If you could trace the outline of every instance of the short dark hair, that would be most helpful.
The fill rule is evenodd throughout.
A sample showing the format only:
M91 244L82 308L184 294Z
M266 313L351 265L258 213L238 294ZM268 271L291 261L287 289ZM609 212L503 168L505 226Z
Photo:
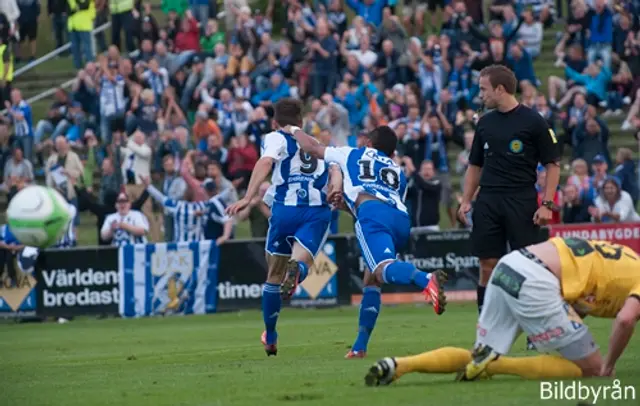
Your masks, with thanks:
M297 126L302 126L302 104L299 100L291 98L284 98L277 102L274 107L274 120L278 125L283 127L288 125Z
M494 89L501 85L509 95L515 95L517 88L517 80L515 74L510 69L503 65L491 65L482 69L480 73L480 77L487 77Z
M373 148L381 152L390 157L394 154L397 146L397 136L394 130L387 126L380 126L371 131L368 135L368 137L371 142L372 148Z

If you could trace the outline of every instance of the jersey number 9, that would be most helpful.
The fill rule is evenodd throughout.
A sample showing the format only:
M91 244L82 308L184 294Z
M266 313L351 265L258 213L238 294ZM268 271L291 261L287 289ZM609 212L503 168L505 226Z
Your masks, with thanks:
M301 148L299 151L299 156L301 163L300 168L300 172L304 174L313 174L317 170L318 166L318 160L314 157L309 154L305 153Z
M358 179L363 182L376 182L379 177L385 185L395 190L399 189L400 183L400 178L398 173L389 167L384 167L380 169L378 174L374 174L374 162L370 160L359 160L358 164L360 168L360 172Z

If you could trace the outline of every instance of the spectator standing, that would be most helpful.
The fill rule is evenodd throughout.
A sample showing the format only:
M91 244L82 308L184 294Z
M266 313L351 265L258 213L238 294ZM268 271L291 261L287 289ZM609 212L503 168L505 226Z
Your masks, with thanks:
M71 149L65 136L61 135L55 139L55 151L49 157L45 165L46 181L46 186L56 188L68 201L77 206L77 200L73 184L84 173L84 167L78 155Z
M11 104L7 101L5 102L5 106L8 111L10 119L13 124L14 134L16 138L15 143L22 146L26 157L28 160L33 161L34 135L32 117L32 110L30 105L23 99L21 91L17 89L13 89L11 92Z
M20 41L28 42L30 55L29 62L35 61L37 46L38 20L41 12L40 5L40 0L18 0L18 4L20 11L20 15L18 19ZM16 56L16 60L19 64L21 61L22 52L20 51ZM19 51L19 46L15 48Z
M335 85L335 78L337 70L337 62L338 44L334 38L330 35L329 28L326 20L322 19L317 21L316 30L316 35L315 39L311 40L308 46L313 63L313 70L312 89L314 97L319 98L326 92L333 92ZM351 3L361 4L354 0L350 0ZM375 0L378 2L383 2L383 0Z
M420 165L420 170L417 171L411 159L405 156L402 160L405 166L405 169L408 180L408 199L410 203L411 211L411 223L412 227L420 227L430 231L439 231L440 215L440 205L442 189L442 183L436 176L436 171L433 162L429 160L424 160Z
M134 13L139 16L139 14L134 8L134 0L108 0L112 26L111 27L111 44L117 46L121 51L121 31L125 36L125 42L128 53L134 52L136 48L134 40L134 34L133 30L134 24Z
M152 198L162 205L173 217L173 221L174 235L170 242L182 242L201 241L204 236L204 225L206 218L205 214L207 210L207 201L201 201L173 200L163 194L152 185L150 183L148 177L143 177L142 181Z
M589 45L587 51L587 55L589 63L595 63L599 57L602 61L605 68L609 69L611 65L611 59L613 36L613 14L607 4L607 0L595 0L594 8L590 11L591 17L591 23L589 27L590 36L589 37Z
M535 21L532 10L527 10L521 15L524 21L518 32L518 39L523 42L523 47L530 56L535 59L540 55L543 35L543 27L541 22Z
M131 199L136 199L145 191L145 186L142 179L150 176L150 169L152 154L152 149L146 142L144 133L137 131L127 139L125 147L120 148L120 155L122 162L121 170L127 196ZM152 208L152 204L149 200L141 209L149 224L149 236L153 242L161 241L161 238L158 221L156 221Z
M69 8L68 28L71 45L74 67L79 70L88 62L93 61L95 58L91 33L94 27L94 22L96 15L95 0L67 0Z
M162 193L170 199L176 201L183 200L187 189L187 185L183 178L177 173L174 156L170 155L164 155L162 163L163 161L164 178L162 182ZM165 208L164 215L164 231L165 241L172 241L175 233L173 219L170 211Z
M103 63L103 74L97 89L100 100L100 130L102 141L107 144L111 143L112 133L115 130L124 131L124 117L126 110L126 102L125 93L127 89L125 78L118 71L119 66L117 61L111 61L107 64L106 59Z
M5 103L11 100L12 83L14 78L14 58L12 48L9 44L9 42L3 42L3 39L0 39L0 101L4 107Z
M196 19L199 23L201 27L205 27L209 19L210 11L210 0L189 0L191 12Z
M51 20L53 32L56 44L56 48L59 48L66 44L68 34L67 30L68 6L67 0L48 0L48 5L47 9L49 17Z

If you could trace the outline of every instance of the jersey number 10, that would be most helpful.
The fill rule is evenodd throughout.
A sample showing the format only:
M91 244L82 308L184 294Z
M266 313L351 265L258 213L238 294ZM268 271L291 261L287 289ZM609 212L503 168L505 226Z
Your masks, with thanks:
M400 178L398 173L391 168L387 167L384 167L379 170L377 175L374 172L374 161L370 160L359 160L358 163L360 171L358 179L363 182L376 182L379 177L385 185L395 190L399 189L400 183Z

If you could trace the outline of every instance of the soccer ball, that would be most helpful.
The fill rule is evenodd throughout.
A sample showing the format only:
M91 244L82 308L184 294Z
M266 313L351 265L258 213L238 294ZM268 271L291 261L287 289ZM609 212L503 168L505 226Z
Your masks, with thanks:
M8 227L21 244L39 248L45 248L54 244L60 239L66 230L71 220L71 215L67 202L62 195L52 188L40 186L28 186L16 194L10 202L7 212Z

